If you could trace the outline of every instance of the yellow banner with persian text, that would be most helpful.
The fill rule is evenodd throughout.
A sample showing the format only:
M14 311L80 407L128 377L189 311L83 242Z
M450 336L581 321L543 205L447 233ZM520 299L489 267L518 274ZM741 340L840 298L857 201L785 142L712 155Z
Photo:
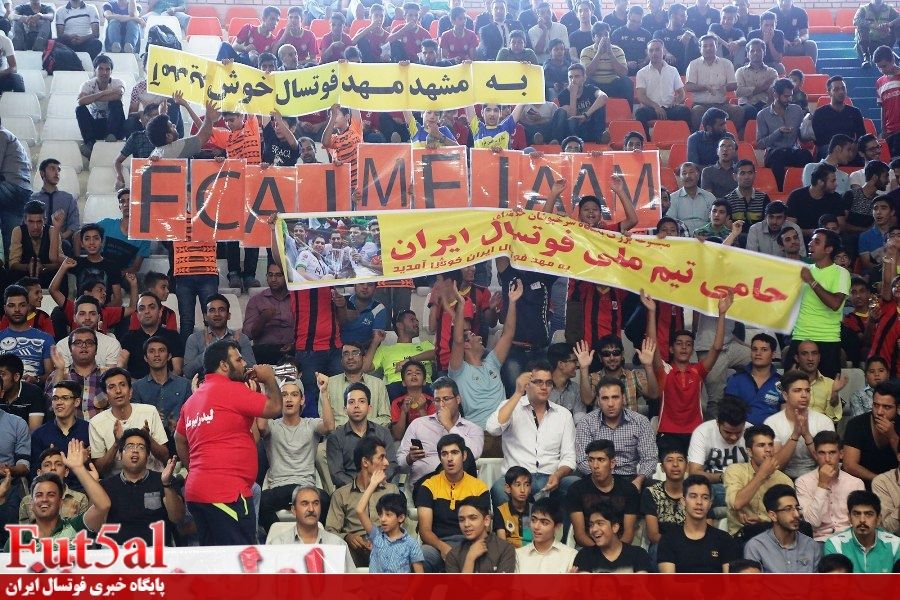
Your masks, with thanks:
M412 64L334 62L300 70L265 73L257 69L236 63L227 65L186 52L155 46L150 47L147 63L147 91L169 97L178 89L189 102L202 105L209 101L215 102L221 110L254 114L268 114L276 109L284 116L299 116L326 109L336 103L349 108L378 111L451 109L489 102L509 104L544 102L543 72L541 66L514 62L479 62L448 67L434 67Z
M486 209L433 209L377 212L368 215L360 213L281 214L276 231L284 269L291 289L398 279L442 273L500 256L508 256L516 268L610 285L638 293L643 288L655 298L712 315L717 314L718 301L731 288L736 298L728 316L738 321L779 332L790 332L797 314L801 289L801 263L690 239L641 236L626 237L612 232L594 230L567 216L539 212ZM325 249L325 242L335 230L348 238L340 248ZM349 233L355 224L359 230Z

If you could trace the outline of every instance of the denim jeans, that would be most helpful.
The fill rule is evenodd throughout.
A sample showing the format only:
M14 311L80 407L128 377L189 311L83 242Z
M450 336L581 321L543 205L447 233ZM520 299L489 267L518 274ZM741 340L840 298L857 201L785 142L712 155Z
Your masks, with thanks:
M0 184L0 229L2 233L4 256L8 259L12 233L15 228L22 224L25 203L29 201L32 191L3 180Z
M332 350L314 351L297 351L296 360L301 376L301 380L306 398L301 416L309 418L315 418L319 416L318 405L319 391L316 382L316 371L331 376L342 372L341 359L341 350L337 348Z
M47 20L42 19L37 27L33 29L26 27L22 21L14 21L12 38L14 49L18 51L36 51L43 52L46 48L47 43L51 36L51 22Z
M207 298L218 291L219 279L217 275L186 275L176 277L175 293L177 297L180 320L180 334L184 340L195 330L195 307L198 299L203 306Z
M441 573L445 572L445 567L443 559L438 549L422 543L422 550L424 558L424 569L426 573ZM451 546L461 545L465 538L461 533L458 535L452 535L440 539Z
M109 21L107 25L105 46L107 51L111 51L111 45L117 43L124 49L125 44L131 44L135 52L140 49L141 27L137 22L131 21L124 22L116 21Z

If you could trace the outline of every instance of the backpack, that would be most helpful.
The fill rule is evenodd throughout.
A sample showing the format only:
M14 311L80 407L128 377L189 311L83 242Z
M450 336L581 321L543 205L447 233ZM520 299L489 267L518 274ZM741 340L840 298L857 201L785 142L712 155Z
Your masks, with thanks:
M161 46L172 49L181 50L182 46L181 42L173 30L167 26L161 24L150 27L147 36L147 44Z
M42 67L50 76L56 71L83 71L84 68L81 60L73 50L64 44L54 39L49 39L43 55Z

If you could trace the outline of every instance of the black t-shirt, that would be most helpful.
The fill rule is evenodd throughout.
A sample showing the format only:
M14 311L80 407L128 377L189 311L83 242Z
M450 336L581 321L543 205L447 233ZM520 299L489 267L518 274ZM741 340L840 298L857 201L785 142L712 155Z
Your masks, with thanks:
M129 357L127 368L133 379L139 379L149 374L149 368L144 357L143 344L152 336L147 334L141 327L136 330L128 331L125 335L121 336L119 341L123 349L129 352ZM168 343L171 356L175 358L184 358L184 345L179 334L164 327L160 326L153 335L161 337Z
M643 548L623 543L619 556L613 561L608 560L597 546L580 549L574 560L574 564L580 573L621 573L650 572L650 556Z
M872 429L872 412L856 416L847 423L844 436L844 444L858 449L860 453L860 458L859 462L861 466L877 474L883 473L898 467L897 453L887 444L881 448L876 445ZM900 435L900 419L895 419L894 424L895 431Z
M756 30L760 28L760 16L758 15L747 14L747 15L743 17L737 16L734 26L746 32Z
M549 343L548 328L548 318L550 290L557 277L526 271L520 271L512 267L509 267L497 276L502 288L504 307L509 306L508 293L510 283L516 278L520 279L524 288L522 296L516 305L516 328L514 341L532 344L533 348L544 348Z
M720 23L714 23L709 26L709 32L718 36L728 42L732 42L744 38L745 34L743 30L733 27L727 31L724 28ZM727 48L721 48L724 57L730 60L734 58Z
M805 10L795 5L785 14L780 7L776 5L768 10L776 15L776 25L784 34L786 40L794 40L798 38L800 29L808 29L808 16Z
M592 105L596 100L598 88L590 84L585 83L582 89L582 92L576 100L576 114L581 115L585 113ZM558 103L560 107L564 107L568 105L570 101L570 92L566 89L561 92L558 96Z
M814 229L818 227L818 220L823 214L843 215L845 211L845 204L837 193L826 194L820 199L815 199L810 195L809 187L802 187L791 192L787 201L787 216L795 218L800 229Z
M584 513L586 522L590 508L597 504L602 499L607 499L626 515L638 515L640 511L640 496L634 485L623 479L615 478L613 488L608 492L603 492L597 488L590 476L572 485L567 492L565 503L568 513L579 512Z
M854 226L868 229L875 223L872 214L872 203L877 196L872 198L867 198L862 188L855 188L844 193L843 198L844 205L847 211L846 216L847 223Z
M569 38L570 46L575 48L579 57L583 49L593 44L591 31L582 31L577 28L569 34Z
M601 21L605 22L610 25L611 32L619 28L627 26L627 18L624 19L619 17L613 12L606 15Z
M663 535L658 545L658 563L674 563L677 573L721 573L724 565L740 557L736 543L727 533L711 526L707 526L705 536L699 540L689 540L681 527Z
M720 13L716 8L708 7L705 15L701 15L698 6L694 5L687 8L687 18L685 26L692 31L699 37L706 34L712 24L716 24L720 22Z
M576 13L570 10L560 18L560 23L566 26L569 33L572 33L580 28L580 22ZM591 25L598 21L597 20L596 16L592 13L591 18Z
M783 53L784 49L785 35L780 29L776 29L773 35L772 44L779 53ZM747 37L748 42L753 39L763 39L761 29L751 30ZM769 50L768 44L766 44L764 58L764 62L767 64L776 62Z
M119 532L109 536L120 544L129 539L141 538L149 544L152 540L152 532L149 527L153 522L162 521L169 527L166 510L163 502L164 494L160 473L148 470L145 478L138 482L125 481L120 473L103 479L101 483L111 502L111 508L105 523L121 525ZM169 536L167 531L167 542Z
M276 135L274 122L270 121L265 127L262 132L262 162L267 163L273 166L295 166L300 155L300 144L293 148L286 141L282 140Z
M0 399L0 408L7 413L20 417L28 423L30 414L38 414L45 415L47 412L47 402L40 388L32 384L23 381L21 384L21 390L19 396L8 403Z
M107 235L104 237L103 254L104 258L112 264L116 265L120 272L132 264L139 251L138 247L127 241Z
M76 278L76 285L77 289L81 289L84 284L88 282L102 282L106 287L108 299L112 297L112 286L117 285L121 286L121 268L118 262L106 257L99 262L90 261L87 256L81 256L77 258L77 264L72 271Z
M696 37L686 46L679 40L688 30L684 28L673 30L666 27L655 32L653 37L663 42L666 51L675 57L675 66L681 74L685 73L687 66L691 61L700 56L699 46Z
M667 10L663 10L658 17L649 12L643 15L641 26L648 31L655 32L666 28L669 20Z
M633 61L638 62L644 60L647 56L647 45L652 38L651 34L648 30L641 28L636 30L632 30L627 27L622 27L614 31L610 37L610 42L623 50L627 61Z

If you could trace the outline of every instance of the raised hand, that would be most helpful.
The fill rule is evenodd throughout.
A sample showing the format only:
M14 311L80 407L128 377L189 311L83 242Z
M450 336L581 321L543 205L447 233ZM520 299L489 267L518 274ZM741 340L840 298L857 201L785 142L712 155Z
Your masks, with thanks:
M509 289L508 296L510 302L513 303L518 301L522 296L524 292L524 287L522 281L519 279L515 279L511 284Z
M655 312L656 308L656 303L642 288L640 291L640 297L641 301L645 308L649 311Z
M652 365L657 346L656 342L648 337L645 337L642 343L641 348L638 352L639 359L642 365L647 366Z
M576 343L574 350L575 355L578 361L579 367L584 369L589 368L593 361L595 353L586 340L581 340Z
M85 452L85 448L83 444L80 440L74 439L69 442L68 450L63 457L63 461L66 467L73 472L79 469L84 469L88 457Z
M329 380L329 376L319 372L315 373L316 380L316 384L321 394L327 394L327 388Z
M174 456L167 461L166 465L161 474L161 480L163 485L171 485L177 460Z
M721 298L718 303L719 316L725 315L729 309L732 305L734 300L734 295L733 290L729 289L725 297Z

